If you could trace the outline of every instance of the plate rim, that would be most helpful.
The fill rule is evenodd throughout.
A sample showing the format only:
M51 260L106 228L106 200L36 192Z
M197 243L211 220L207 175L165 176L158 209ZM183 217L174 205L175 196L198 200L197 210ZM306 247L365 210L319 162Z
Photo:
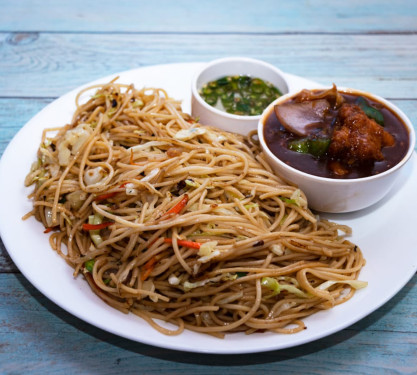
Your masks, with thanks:
M138 342L159 347L166 349L207 354L241 354L262 352L285 349L315 341L322 338L338 332L362 319L379 308L397 294L413 276L417 270L417 260L413 267L414 271L409 273L392 291L389 296L381 299L379 304L374 305L372 309L358 315L351 319L347 319L345 322L312 337L308 337L301 339L287 345L279 345L272 347L263 347L255 348L251 347L246 350L241 349L237 351L232 348L225 348L220 346L216 346L210 350L196 347L192 345L179 345L162 334L162 340L156 340L151 337L146 337L139 340L135 337L131 335L122 334L116 329L105 327L98 323L86 318L76 308L63 305L55 297L38 285L39 281L29 272L22 265L15 251L13 251L13 245L5 228L4 219L0 218L0 235L2 239L6 250L18 269L29 282L39 291L54 303L78 318L98 328L114 334L118 336ZM140 72L166 69L170 70L191 68L196 69L205 63L194 63L179 63L151 65L128 70L102 77L73 89L54 100L33 116L14 136L7 146L0 160L0 177L4 174L4 165L23 135L27 132L29 127L52 108L68 98L75 95L80 90L91 85L108 81L116 76L122 77L128 75L136 74ZM290 74L285 73L289 79L297 81L298 83L303 82L318 85L307 79ZM416 174L416 153L414 152L412 157L412 161L409 165L413 172L414 178ZM59 259L68 269L72 270L64 261L55 254ZM4 189L3 184L0 184L0 192ZM141 320L141 318L137 317L130 313L129 315ZM49 248L50 254L54 254L53 250ZM159 332L155 331L156 336L161 335ZM280 334L271 334L278 338ZM214 342L219 342L216 338ZM320 314L320 312L313 315Z

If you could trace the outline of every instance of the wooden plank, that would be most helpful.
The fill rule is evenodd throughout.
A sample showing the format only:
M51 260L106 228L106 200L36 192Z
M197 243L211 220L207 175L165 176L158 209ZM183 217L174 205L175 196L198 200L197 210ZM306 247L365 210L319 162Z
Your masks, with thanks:
M14 273L18 272L18 270L14 263L11 259L0 237L0 273Z
M0 26L0 156L12 137L24 123L54 98L81 84L115 72L147 65L175 62L208 61L218 57L238 55L260 58L276 65L285 71L327 84L333 81L340 85L366 89L391 99L417 124L417 21L417 8L414 0L352 0L348 2L267 0L253 1L212 0L198 2L187 0L148 2L138 0L127 2L64 0L48 0L1 1ZM417 366L416 276L393 299L369 316L347 329L321 340L292 349L251 355L215 356L181 353L135 343L97 329L65 312L43 296L17 271L0 241L0 374L124 373L129 374L210 374L215 373L240 374L266 373L311 374L391 374L396 373L415 374Z
M261 59L269 62L288 72L326 84L336 83L341 86L364 89L389 98L417 99L417 71L415 67L417 59L417 49L410 47L417 45L417 34L407 35L223 35L123 34L10 34L0 33L0 71L7 72L0 82L0 92L2 97L56 97L80 85L101 77L121 71L148 65L182 62L208 61L220 57L239 55Z
M263 0L259 1L242 0L237 3L232 0L199 1L197 5L193 0L159 0L156 7L154 2L144 1L127 2L104 0L85 1L79 0L66 1L61 0L51 3L40 0L22 0L18 2L2 2L2 11L0 15L1 29L5 31L39 31L138 32L218 32L273 33L318 32L353 32L357 33L394 32L411 32L416 30L417 25L415 21L417 10L413 0L401 0L393 2L388 0L372 0L364 1L358 0L329 2L324 0L308 1Z
M18 131L27 122L37 113L54 99L46 99L4 99L0 99L0 156L2 155L9 142Z
M90 373L113 374L117 372L128 374L164 374L195 374L198 366L198 374L212 374L215 366L216 373L239 374L267 373L310 374L338 373L343 374L359 373L372 374L413 373L417 367L417 353L415 323L414 317L417 299L416 286L417 276L391 301L369 317L367 324L359 323L351 328L314 342L290 349L250 355L214 356L170 351L133 342L95 328L64 311L45 298L20 275L2 274L0 278L0 359L1 373L49 374Z

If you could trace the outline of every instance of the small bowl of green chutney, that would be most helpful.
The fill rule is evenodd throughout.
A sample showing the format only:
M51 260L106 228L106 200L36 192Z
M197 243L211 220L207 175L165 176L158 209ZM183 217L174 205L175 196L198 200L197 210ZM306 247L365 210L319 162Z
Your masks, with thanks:
M193 117L197 118L201 124L212 126L228 131L245 135L252 131L257 129L257 125L264 110L270 103L289 92L289 86L284 73L274 66L263 61L250 58L238 57L229 57L215 60L209 63L196 73L192 82L192 90L191 113Z

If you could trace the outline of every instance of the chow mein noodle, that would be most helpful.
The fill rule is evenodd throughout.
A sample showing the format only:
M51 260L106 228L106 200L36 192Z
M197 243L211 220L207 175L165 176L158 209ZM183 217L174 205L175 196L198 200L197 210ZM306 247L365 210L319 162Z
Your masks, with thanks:
M109 305L123 312L135 313L161 332L170 335L179 334L185 329L221 337L227 332L263 332L294 333L306 328L302 319L318 311L330 308L346 301L366 283L356 280L365 262L360 249L345 238L352 232L349 227L323 220L310 211L304 193L275 175L266 162L254 134L245 137L202 125L181 111L181 105L160 88L138 89L114 82L90 87L79 93L76 100L77 107L70 125L44 131L37 158L24 184L36 186L32 195L33 209L25 218L33 216L45 226L52 248L73 267L75 276L82 274L94 292ZM83 105L79 102L89 93L94 93Z

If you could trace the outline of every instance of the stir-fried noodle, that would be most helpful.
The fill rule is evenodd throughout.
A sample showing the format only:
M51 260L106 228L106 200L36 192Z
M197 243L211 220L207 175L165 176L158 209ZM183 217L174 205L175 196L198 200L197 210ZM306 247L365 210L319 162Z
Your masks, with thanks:
M26 217L33 215L51 232L50 241L52 248L74 268L74 275L83 274L92 290L109 305L125 313L132 311L164 334L177 334L186 329L222 337L227 332L243 331L247 333L269 331L289 334L305 328L302 318L346 301L354 295L354 290L367 284L355 280L365 262L358 247L346 240L343 233L350 234L350 228L320 219L308 209L305 195L276 176L265 161L256 140L203 126L181 111L180 103L172 99L161 89L138 90L131 86L111 82L101 86L91 87L78 94L76 111L70 124L58 129L45 129L38 153L38 158L26 180L26 185L34 184L33 209ZM78 104L79 98L92 88L98 91L84 104ZM157 319L177 325L174 329L158 324Z

